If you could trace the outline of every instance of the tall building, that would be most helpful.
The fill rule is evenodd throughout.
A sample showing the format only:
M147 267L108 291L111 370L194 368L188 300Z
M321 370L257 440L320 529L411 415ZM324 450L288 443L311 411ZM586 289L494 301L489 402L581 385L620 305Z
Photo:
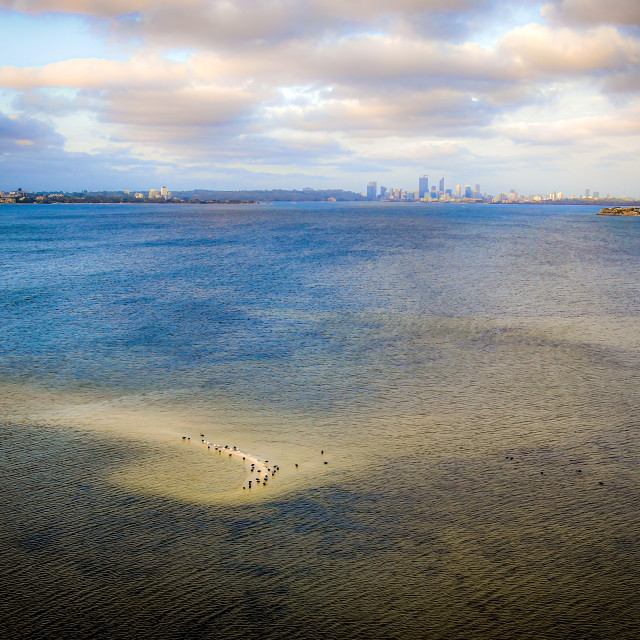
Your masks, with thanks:
M474 192L474 196L475 198L479 198L481 194L480 189L480 184L475 184Z
M445 189L444 184L445 184L444 177L442 177L439 181L439 185L438 190L441 195L445 193Z
M165 199L169 197L169 192L166 186L162 186L161 189L160 193L161 197L165 198Z
M462 189L461 185L457 184L455 190L455 196L458 198L462 197L461 196L461 189Z
M465 185L464 190L464 197L467 198L471 198L472 196L471 188L470 185Z
M150 189L149 191L148 198L151 199L155 199L160 197L159 191L156 189Z
M375 181L370 181L368 184L366 193L367 199L373 200L376 199L377 195L377 182Z
M387 191L387 187L381 185L380 190L380 194L379 194L381 199L384 199L386 196Z
M428 175L424 175L419 178L418 198L421 199L427 197L429 194L429 186Z

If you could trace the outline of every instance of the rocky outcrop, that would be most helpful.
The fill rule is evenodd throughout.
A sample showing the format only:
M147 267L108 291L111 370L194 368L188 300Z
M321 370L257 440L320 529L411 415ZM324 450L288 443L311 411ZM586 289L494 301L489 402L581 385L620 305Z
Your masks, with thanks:
M640 207L610 207L608 208L602 208L598 215L625 216L640 216Z

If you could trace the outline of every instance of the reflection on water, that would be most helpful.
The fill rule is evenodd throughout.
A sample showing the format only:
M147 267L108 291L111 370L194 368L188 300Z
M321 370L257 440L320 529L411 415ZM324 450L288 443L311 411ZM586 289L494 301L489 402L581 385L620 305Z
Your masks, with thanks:
M0 555L5 596L0 603L0 630L9 638L236 638L258 633L266 638L633 638L638 624L638 449L637 220L601 220L589 208L391 207L349 205L280 207L56 207L4 207L0 213L3 265L1 383L3 510ZM241 462L214 455L200 443L200 434L277 462L283 471L268 488L241 490L248 475Z

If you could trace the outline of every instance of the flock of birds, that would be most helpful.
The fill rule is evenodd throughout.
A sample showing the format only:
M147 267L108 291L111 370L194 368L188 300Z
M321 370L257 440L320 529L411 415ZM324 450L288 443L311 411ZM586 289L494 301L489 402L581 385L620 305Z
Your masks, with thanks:
M201 443L209 449L213 447L215 452L220 455L224 453L231 457L235 454L236 456L241 457L244 463L250 457L250 473L252 477L242 489L245 490L260 486L267 486L270 478L273 478L280 471L280 467L272 462L270 465L268 460L261 460L258 458L242 452L236 446L220 445L205 440L205 435L200 433ZM188 436L182 436L182 441L189 441L192 439ZM295 469L299 469L298 463L294 463ZM324 456L324 450L321 450L321 455ZM323 464L328 465L327 460Z

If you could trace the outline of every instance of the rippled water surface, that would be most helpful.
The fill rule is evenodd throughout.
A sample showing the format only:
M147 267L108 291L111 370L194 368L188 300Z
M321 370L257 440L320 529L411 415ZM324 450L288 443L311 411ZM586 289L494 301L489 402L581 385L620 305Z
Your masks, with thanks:
M639 382L640 220L597 217L592 207L335 204L292 205L8 206L0 207L0 507L0 637L19 640L94 638L217 638L513 640L636 638L640 622ZM268 486L247 490L247 466L202 445L200 433L213 442L235 446L281 466Z

